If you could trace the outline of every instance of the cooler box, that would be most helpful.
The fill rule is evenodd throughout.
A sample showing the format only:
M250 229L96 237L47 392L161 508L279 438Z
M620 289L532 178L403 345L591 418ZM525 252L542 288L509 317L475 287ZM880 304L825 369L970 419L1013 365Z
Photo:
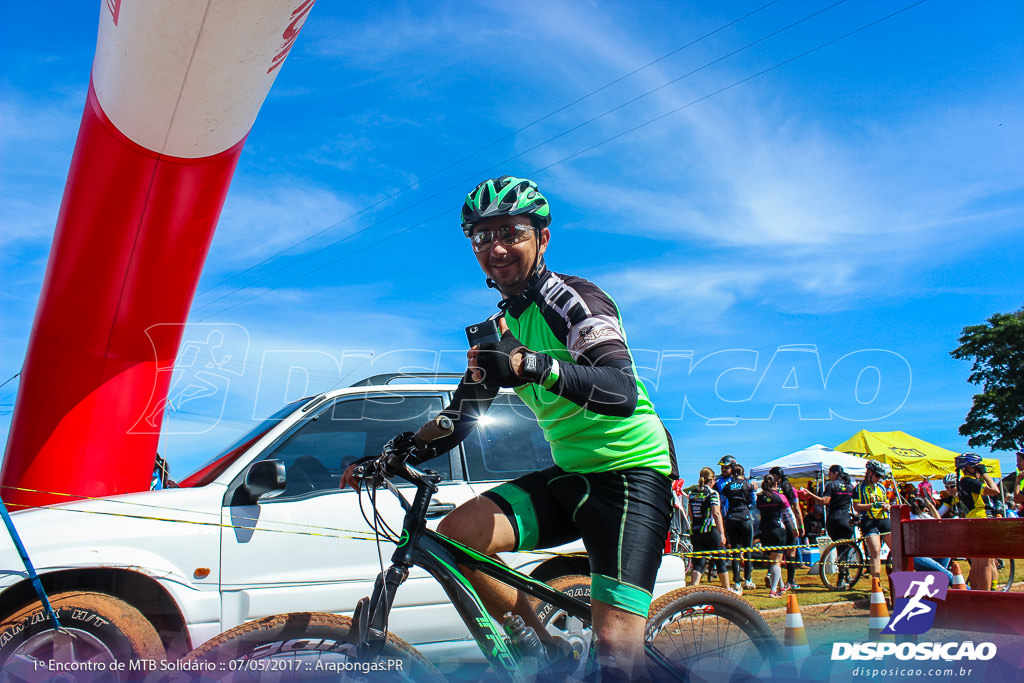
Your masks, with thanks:
M810 548L803 548L799 550L799 557L801 564L810 565L810 569L814 572L817 568L817 564L820 559L820 551L818 547L812 547Z

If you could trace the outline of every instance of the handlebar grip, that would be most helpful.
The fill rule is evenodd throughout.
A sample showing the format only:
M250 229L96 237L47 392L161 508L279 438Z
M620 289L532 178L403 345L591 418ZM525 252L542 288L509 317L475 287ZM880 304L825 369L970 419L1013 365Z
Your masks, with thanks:
M414 435L414 440L418 447L423 447L433 441L450 435L454 430L454 424L450 417L443 414L439 414L433 419L424 424Z

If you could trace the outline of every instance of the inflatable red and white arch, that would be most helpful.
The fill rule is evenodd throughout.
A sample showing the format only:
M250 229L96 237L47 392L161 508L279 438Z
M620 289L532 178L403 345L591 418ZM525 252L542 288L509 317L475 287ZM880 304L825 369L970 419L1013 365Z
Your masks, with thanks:
M12 506L25 507L67 500L67 496L94 496L148 489L160 429L132 430L147 407L166 396L172 367L199 277L245 139L272 84L312 8L315 0L103 0L90 86L32 331L0 478L3 498ZM179 331L151 339L146 332L156 325Z

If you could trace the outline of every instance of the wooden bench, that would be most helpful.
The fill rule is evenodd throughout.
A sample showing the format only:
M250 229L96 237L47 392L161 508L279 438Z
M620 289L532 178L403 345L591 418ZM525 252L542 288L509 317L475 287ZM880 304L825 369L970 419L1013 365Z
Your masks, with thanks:
M989 557L1017 559L1017 572L1022 571L1024 555L1024 518L911 520L909 506L894 506L891 511L891 549L893 560L893 571L914 571L913 558L923 556L936 558L949 557ZM944 601L938 601L933 628L1017 634L1024 636L1024 592L1000 592L977 590L948 590ZM890 580L890 596L894 594Z

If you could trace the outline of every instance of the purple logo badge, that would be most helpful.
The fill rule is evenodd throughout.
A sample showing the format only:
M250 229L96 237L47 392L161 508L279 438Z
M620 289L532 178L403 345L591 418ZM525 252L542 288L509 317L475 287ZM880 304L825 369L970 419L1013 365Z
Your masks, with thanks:
M914 572L895 572L891 574L894 590L894 605L893 614L885 628L880 632L888 634L921 634L929 630L933 624L937 605L935 601L945 599L949 581L948 576L942 572L928 571L916 571Z

